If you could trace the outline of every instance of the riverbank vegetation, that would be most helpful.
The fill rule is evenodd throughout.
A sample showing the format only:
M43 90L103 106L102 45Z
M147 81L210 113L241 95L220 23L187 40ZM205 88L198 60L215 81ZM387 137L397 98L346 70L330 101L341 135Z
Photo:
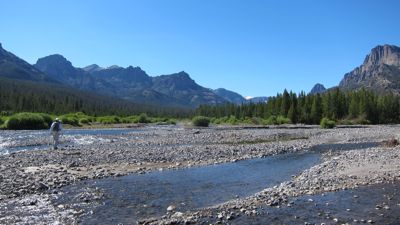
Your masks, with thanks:
M8 118L5 123L5 128L13 130L30 129L44 129L48 128L52 121L51 117L49 115L38 113L19 113L14 115L13 115Z
M4 129L17 130L22 130L48 129L55 118L59 117L63 124L65 124L76 127L95 125L125 124L153 123L156 124L176 124L176 120L171 118L165 117L151 117L144 113L137 115L123 117L117 116L99 116L101 117L91 116L87 115L81 112L76 113L72 113L61 115L51 115L43 113L34 113L24 112L6 116L0 117L0 128Z

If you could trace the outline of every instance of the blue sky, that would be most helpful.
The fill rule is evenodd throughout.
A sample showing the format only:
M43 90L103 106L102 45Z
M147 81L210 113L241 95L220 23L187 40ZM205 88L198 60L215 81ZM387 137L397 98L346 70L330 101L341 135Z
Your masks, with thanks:
M116 64L124 67L130 65L139 66L152 76L177 72L184 70L200 85L211 88L223 87L237 92L245 96L269 96L281 92L285 88L298 92L302 90L309 91L315 83L319 82L328 87L337 85L345 73L360 65L371 49L379 44L389 44L400 45L399 13L400 1L394 0L342 0L328 1L308 0L296 1L282 0L278 1L258 0L241 1L233 0L117 0L113 1L97 0L52 0L44 1L0 0L0 41L6 49L31 63L35 63L37 58L56 53L62 54L78 68L95 63L105 67Z

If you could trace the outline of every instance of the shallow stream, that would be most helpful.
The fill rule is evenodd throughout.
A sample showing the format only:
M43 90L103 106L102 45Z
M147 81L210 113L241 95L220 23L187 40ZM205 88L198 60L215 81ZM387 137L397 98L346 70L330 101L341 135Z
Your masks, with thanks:
M130 175L122 177L86 181L71 185L62 189L63 194L54 204L81 205L82 200L75 197L81 195L82 190L95 189L104 194L104 203L95 207L89 204L85 211L90 211L94 213L86 214L81 218L83 224L116 224L121 223L130 224L141 219L164 215L167 211L168 206L173 205L177 211L183 212L222 203L235 198L248 196L269 187L279 184L306 169L319 162L321 156L316 153L303 153L299 154L286 154L259 159L255 159L217 165L150 173L141 175Z

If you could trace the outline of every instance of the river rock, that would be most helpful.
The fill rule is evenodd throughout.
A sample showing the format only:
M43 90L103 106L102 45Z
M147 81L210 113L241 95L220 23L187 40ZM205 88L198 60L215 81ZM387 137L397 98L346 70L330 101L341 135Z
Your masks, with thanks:
M175 218L181 218L184 214L181 212L176 212L170 217Z
M170 212L174 211L176 208L176 206L172 205L171 205L167 207L167 211Z

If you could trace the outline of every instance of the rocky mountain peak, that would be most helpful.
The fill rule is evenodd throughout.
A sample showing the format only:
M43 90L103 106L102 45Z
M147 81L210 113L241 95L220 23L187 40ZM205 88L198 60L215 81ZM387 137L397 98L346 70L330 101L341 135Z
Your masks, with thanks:
M126 68L128 71L132 71L141 72L145 73L145 71L140 68L142 67L136 66L137 67L129 66Z
M183 71L180 72L168 75L163 75L156 77L152 78L155 80L165 82L172 84L178 85L179 86L183 86L187 85L188 87L192 85L197 85L193 79L187 73Z
M394 66L400 66L400 48L396 46L392 45L378 45L378 46L372 49L370 54L366 56L363 66L366 68L368 68L375 65L380 65L384 64Z
M92 64L83 68L82 69L87 72L91 73L97 71L101 71L99 70L105 69L101 67L96 64Z
M313 94L322 93L326 91L326 88L324 87L325 86L319 83L317 83L317 85L316 83L312 89L311 88L310 94Z
M73 67L71 62L69 61L63 56L59 54L55 54L51 55L41 58L38 59L36 64L34 65L39 68L39 69L43 67L58 67L69 68Z
M381 93L389 91L400 95L400 48L393 45L379 45L371 50L370 54L366 56L364 63L350 72L345 74L339 85L340 88L347 90L354 90L362 88L366 88Z
M48 75L52 78L63 83L76 82L78 77L80 77L83 75L84 71L78 68L75 68L70 61L69 61L63 56L59 54L53 54L55 55L51 55L38 59L36 64L34 66L41 71Z
M176 77L178 77L182 79L187 79L192 80L189 75L189 74L184 71L181 71L175 74L172 74Z
M109 69L122 69L124 68L117 65L113 65L106 68Z

